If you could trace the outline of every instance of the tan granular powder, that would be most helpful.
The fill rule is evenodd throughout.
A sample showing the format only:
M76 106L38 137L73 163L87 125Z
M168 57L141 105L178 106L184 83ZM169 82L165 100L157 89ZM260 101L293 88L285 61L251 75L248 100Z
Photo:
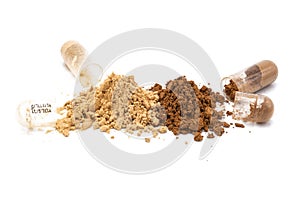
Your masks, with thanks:
M147 132L152 133L154 138L157 134L156 128L159 124L158 114L159 108L158 96L156 92L146 90L138 86L138 85L134 80L134 76L122 76L118 81L115 87L113 92L112 103L112 115L116 122L112 128L117 130L124 129L129 133L133 134L135 131L139 131L138 136L143 132Z
M81 92L79 96L73 99L73 112L75 120L75 127L76 129L85 130L91 127L95 119L95 88L91 87L89 90Z
M57 109L57 111L58 113L64 115L65 113L65 117L61 118L63 119L59 119L56 121L56 125L55 127L57 131L67 137L69 136L69 131L74 130L75 130L75 124L73 114L73 108L72 101L67 101L64 106L60 108Z
M132 123L132 120L129 113L129 106L131 97L133 93L138 87L137 83L134 81L134 77L132 76L122 76L118 81L116 85L112 94L112 113L113 117L116 121L112 127L118 130L125 128L127 128L128 125Z
M113 91L119 80L120 80L121 76L113 73L106 79L105 79L103 83L96 89L95 96L95 118L96 122L94 124L94 129L100 128L100 130L105 132L109 132L110 129L115 127L116 121L115 123L115 119L112 115L112 97Z
M58 113L64 116L62 119L57 120L56 125L56 130L57 130L65 136L69 136L69 131L77 129L83 130L87 129L92 126L93 123L95 119L94 113L95 109L95 97L94 99L95 89L92 87L88 90L80 93L79 96L75 97L73 100L66 102L66 104L62 107L57 110Z
M108 132L112 129L120 130L123 129L130 133L139 130L147 132L152 132L155 136L158 132L154 127L159 126L158 112L159 108L158 97L157 93L143 89L144 88L139 87L135 81L133 76L123 76L112 74L96 89L96 107L95 105L96 113L96 121L94 124L94 128L100 128L101 131Z
M130 100L129 105L129 110L130 116L133 121L133 123L140 127L144 127L150 124L156 126L159 124L159 120L157 119L153 110L151 110L158 102L159 96L158 98L157 92L154 92L146 90L140 87L138 87L133 93Z

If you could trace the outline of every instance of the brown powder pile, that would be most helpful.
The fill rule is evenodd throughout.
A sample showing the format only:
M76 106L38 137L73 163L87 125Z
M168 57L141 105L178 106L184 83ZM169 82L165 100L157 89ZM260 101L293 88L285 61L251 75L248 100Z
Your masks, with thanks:
M201 132L210 130L214 131L215 134L220 136L224 133L223 124L221 120L223 116L223 111L216 111L216 102L224 103L224 98L218 93L212 93L211 89L204 86L199 90L197 86L193 81L187 81L185 77L183 76L173 80L169 81L166 85L166 89L163 89L161 85L155 84L150 90L157 92L159 97L159 101L164 108L166 112L167 117L165 121L165 124L171 132L172 131L175 135L181 134L185 134L190 133L194 134L194 139L197 141L201 141L203 138ZM210 134L209 137L213 137Z

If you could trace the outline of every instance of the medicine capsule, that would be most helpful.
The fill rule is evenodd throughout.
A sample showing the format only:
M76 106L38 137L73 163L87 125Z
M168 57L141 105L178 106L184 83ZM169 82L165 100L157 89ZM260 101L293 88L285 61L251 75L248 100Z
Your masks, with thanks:
M75 78L79 79L80 83L83 87L89 87L97 84L101 78L103 73L102 67L99 64L95 63L88 63L84 65L86 66L82 66L87 57L87 52L83 46L79 43L75 41L69 41L65 43L64 43L61 48L61 54L64 60L65 64L74 76Z
M260 62L239 72L232 75L228 77L223 78L222 81L223 88L224 92L229 100L233 101L234 97L235 91L238 91L248 93L252 93L256 92L265 87L269 85L275 81L278 75L278 69L276 65L272 61L266 60L264 60Z
M83 46L77 42L75 41L66 41L61 48L61 54L64 60L65 64L74 76L77 77L77 76L79 72L80 68L87 56L87 52Z
M56 110L55 104L55 100L30 100L20 103L17 109L17 119L20 124L25 127L29 129L55 127L56 121L57 120L59 116Z
M270 120L273 114L274 110L274 105L272 101L269 97L262 95L258 94L254 94L244 93L237 91L236 93L235 91L235 96L233 108L233 118L237 120L249 121L250 122L264 123Z

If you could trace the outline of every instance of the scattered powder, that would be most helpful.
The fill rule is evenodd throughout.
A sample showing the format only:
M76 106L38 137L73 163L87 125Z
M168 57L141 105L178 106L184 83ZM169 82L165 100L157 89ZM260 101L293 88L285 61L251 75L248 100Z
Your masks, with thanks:
M233 115L233 112L229 111L226 111L226 115L229 116Z
M245 128L245 125L240 123L235 123L235 126L241 128Z
M56 130L62 134L67 137L69 136L69 131L75 130L75 124L73 114L73 108L72 101L69 101L65 103L65 104L62 108L58 108L57 112L60 114L64 115L65 116L61 119L58 119L56 122L56 127L55 125Z
M151 139L149 138L145 138L145 142L150 143Z
M158 130L158 132L164 134L162 133L166 133L168 129L167 128L166 126L161 126Z
M225 128L229 128L230 126L231 125L226 122L223 122L223 127Z
M125 76L112 73L97 87L91 87L86 91L82 92L72 100L65 103L63 107L58 109L58 112L64 117L56 121L56 129L65 136L68 136L70 131L78 129L83 130L92 127L101 131L109 133L111 129L121 130L122 129L129 133L136 133L138 137L144 132L152 133L154 138L171 130L175 135L182 134L194 134L194 141L202 141L204 136L201 133L210 131L207 135L208 139L217 136L221 136L224 132L224 128L230 127L229 123L224 122L225 113L224 109L219 110L226 101L223 95L214 92L209 88L205 86L198 88L194 81L188 81L185 76L169 81L164 89L161 85L155 84L149 91L139 86L135 81L133 76ZM244 127L244 124L234 123L238 127ZM146 137L145 142L150 143L150 138ZM232 114L230 111L226 111L227 116ZM114 139L113 135L110 139Z
M224 87L224 91L230 101L234 101L235 96L235 92L238 91L239 91L237 86L233 80L229 80L231 81L226 85Z

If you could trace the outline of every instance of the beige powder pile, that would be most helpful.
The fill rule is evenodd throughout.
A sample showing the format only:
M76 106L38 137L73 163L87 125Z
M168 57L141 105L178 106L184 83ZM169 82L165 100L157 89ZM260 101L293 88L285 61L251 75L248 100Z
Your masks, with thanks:
M110 129L115 127L116 121L112 114L112 100L113 90L117 84L121 77L120 75L117 75L113 73L106 79L105 79L103 83L97 88L96 87L95 100L95 117L96 121L94 124L94 129L100 128L100 130L105 132L109 132Z
M114 89L112 97L112 112L113 116L116 121L114 128L117 130L124 129L126 129L128 125L132 123L133 122L130 116L129 111L129 107L131 96L138 86L134 80L134 76L122 76Z
M100 129L101 131L109 133L111 129L119 130L123 129L132 134L134 131L145 132L152 132L153 136L157 136L157 132L164 133L168 130L163 126L159 126L159 121L158 117L159 113L159 107L158 96L156 92L149 91L139 87L135 81L133 76L123 76L112 73L99 87L91 88L88 90L80 93L80 95L72 100L67 102L59 111L64 117L56 121L56 129L65 136L69 136L69 131L78 129L80 130L84 130L93 126L94 129Z
M94 96L95 92L95 88L91 87L89 90L81 92L79 96L70 101L66 102L64 106L60 108L58 108L57 112L63 116L65 116L61 119L57 120L56 125L56 130L57 130L65 136L69 136L69 131L77 129L83 130L87 129L92 126L93 123L95 118L95 100Z

